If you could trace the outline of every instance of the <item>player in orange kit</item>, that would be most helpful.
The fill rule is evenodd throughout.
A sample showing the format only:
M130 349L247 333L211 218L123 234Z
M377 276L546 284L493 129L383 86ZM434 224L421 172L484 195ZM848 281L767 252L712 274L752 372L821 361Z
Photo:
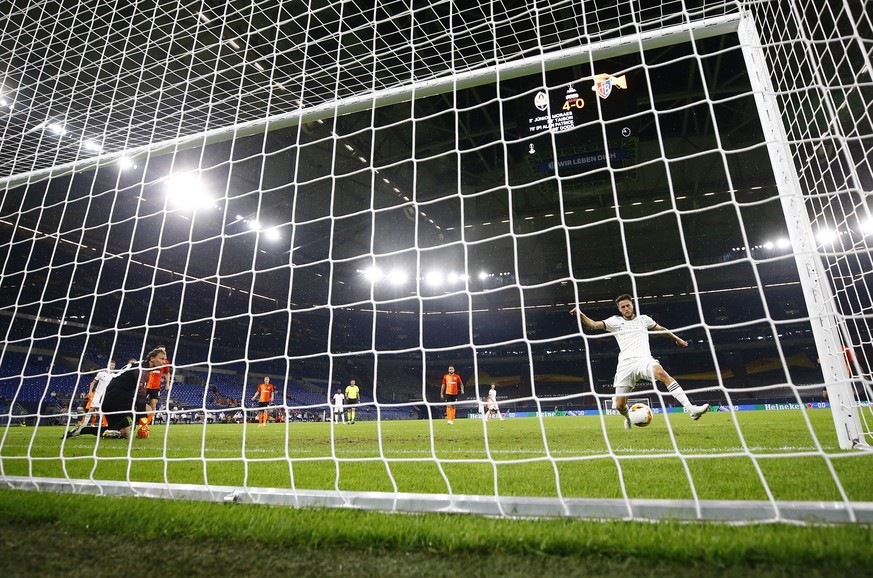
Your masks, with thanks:
M457 400L458 393L464 394L464 385L462 379L455 372L454 366L449 366L448 373L444 375L442 382L440 398L445 399L449 402L446 409L447 424L452 425L456 416L456 407L454 404Z
M252 399L259 398L259 408L267 408L272 402L274 398L274 385L270 383L270 378L267 376L264 377L264 382L259 385ZM261 409L258 414L259 426L260 427L266 426L268 422L269 410L265 409Z
M162 382L166 381L166 385L163 385L164 389L169 390L169 385L171 381L171 363L168 359L164 359L163 364L149 372L146 387L146 398L149 409L149 414L143 425L151 425L153 421L162 388ZM162 351L166 354L166 346L160 345L154 349Z

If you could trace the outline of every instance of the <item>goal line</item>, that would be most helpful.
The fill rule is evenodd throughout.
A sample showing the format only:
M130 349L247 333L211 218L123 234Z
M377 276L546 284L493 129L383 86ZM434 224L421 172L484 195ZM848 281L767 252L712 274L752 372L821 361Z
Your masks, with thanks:
M852 523L873 524L873 503L843 502L708 500L601 499L566 498L559 500L535 497L332 491L299 490L208 485L171 484L52 478L31 478L8 476L3 479L13 489L121 497L143 497L159 499L256 504L274 506L318 508L342 508L403 513L473 514L477 515L528 518L580 518L606 520L667 521L714 521L728 523L794 522L817 524Z

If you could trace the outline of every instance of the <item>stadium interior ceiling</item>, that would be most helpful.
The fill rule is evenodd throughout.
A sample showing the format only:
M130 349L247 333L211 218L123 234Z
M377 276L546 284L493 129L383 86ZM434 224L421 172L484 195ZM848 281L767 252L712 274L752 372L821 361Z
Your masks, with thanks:
M98 138L105 163L7 190L0 207L0 234L6 250L2 292L17 297L12 313L105 327L143 327L165 341L210 343L276 354L322 352L326 341L337 352L353 351L385 328L387 348L449 347L458 333L462 343L502 344L525 338L562 348L551 339L573 333L576 323L566 312L578 301L596 318L612 314L615 294L639 295L642 309L671 328L684 327L699 343L723 341L724 349L765 348L772 354L775 332L798 330L798 344L807 345L806 311L791 250L778 244L787 234L754 99L736 35L720 35L521 76L335 116L314 113L300 122L285 122L300 110L312 110L395 87L444 77L449 66L469 71L526 57L541 43L551 49L570 49L645 29L650 17L704 9L709 2L616 3L594 9L594 2L559 3L532 28L526 2L505 0L496 37L487 26L491 3L450 13L448 3L412 2L419 21L412 26L406 2L382 2L383 23L374 30L358 2L311 2L308 16L289 12L292 3L238 2L225 12L192 11L175 2L141 2L110 13L104 3L80 2L77 10L57 2L59 18L86 47L80 60L38 61L42 52L3 47L12 56L6 83L23 87L4 117L3 173L17 174L65 165L87 156L77 138ZM529 124L536 93L567 95L573 88L585 102L572 130L536 132ZM149 144L235 126L241 135L154 155ZM41 39L22 8L20 44L45 42L46 55L64 51ZM365 276L374 267L408 272L406 284L374 283ZM246 132L252 121L272 115L284 120L265 131ZM86 94L67 81L80 71L95 75ZM123 19L143 37L116 36L108 29ZM612 76L612 95L597 97L596 74ZM180 195L169 193L173 175L194 175ZM450 45L446 31L449 18L469 31ZM432 270L456 275L436 286L427 279ZM209 200L195 209L184 205L200 190ZM108 11L89 21L83 11L98 7ZM123 151L135 151L123 169L118 161ZM64 123L62 135L47 130L54 121ZM744 336L769 334L766 346ZM104 50L101 33L120 56ZM299 42L309 25L310 43Z

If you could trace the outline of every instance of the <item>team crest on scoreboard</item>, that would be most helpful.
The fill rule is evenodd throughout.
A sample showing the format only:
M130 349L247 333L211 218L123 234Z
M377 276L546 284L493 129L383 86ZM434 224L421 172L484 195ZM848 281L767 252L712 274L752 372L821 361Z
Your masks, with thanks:
M541 111L545 111L548 107L548 98L547 94L543 91L539 91L534 98L534 106Z
M598 74L593 77L594 83L592 90L596 92L600 98L607 99L611 93L614 86L623 89L627 88L626 76L624 75L617 77L605 74Z

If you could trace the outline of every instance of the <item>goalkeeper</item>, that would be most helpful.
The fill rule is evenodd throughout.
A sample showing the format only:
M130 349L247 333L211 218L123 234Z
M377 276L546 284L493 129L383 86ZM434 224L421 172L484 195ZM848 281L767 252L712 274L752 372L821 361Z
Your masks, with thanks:
M139 422L143 428L148 428L145 424L147 417L144 412L147 406L144 397L138 395L138 390L145 374L154 368L163 366L166 360L166 352L162 349L154 349L149 353L145 362L141 363L132 359L107 386L103 401L102 410L108 421L107 429L103 431L102 438L121 438L126 439L130 437L130 431L135 418L134 411L143 412ZM84 427L79 426L67 433L67 437L74 437L84 434L98 436L101 430L100 426ZM146 432L142 437L148 437Z
M673 397L682 404L693 420L697 420L709 410L709 404L697 405L692 404L682 388L651 355L649 340L649 330L663 332L681 347L687 347L688 343L654 321L651 317L644 315L637 316L634 309L633 298L627 294L623 294L614 299L620 314L601 321L592 320L575 306L570 313L578 316L584 326L592 330L604 330L613 334L619 345L620 351L614 381L615 395L613 399L613 408L625 418L624 427L630 430L632 426L628 415L627 400L637 381L644 380L651 382L654 388L656 380L664 383Z

